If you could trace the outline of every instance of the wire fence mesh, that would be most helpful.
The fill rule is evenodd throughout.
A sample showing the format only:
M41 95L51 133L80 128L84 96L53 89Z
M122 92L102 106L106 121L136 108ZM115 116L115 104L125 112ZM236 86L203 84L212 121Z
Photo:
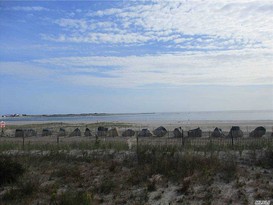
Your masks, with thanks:
M263 137L255 138L249 137L250 133L255 129L255 126L240 126L242 133L242 137L236 138L232 138L228 135L232 126L227 126L222 130L223 136L218 138L211 137L215 127L209 126L200 128L203 137L189 137L189 131L193 128L188 126L181 127L183 135L179 138L175 138L174 129L178 127L170 124L166 128L166 132L163 137L156 137L153 131L158 127L144 126L140 125L132 127L125 126L123 127L107 127L103 124L100 126L94 127L89 127L85 125L69 125L65 124L60 127L51 126L35 128L28 128L13 130L9 130L9 132L4 131L4 135L0 138L16 138L16 132L17 134L17 138L22 138L22 142L33 143L37 142L50 143L62 143L80 140L88 141L92 142L98 140L113 142L122 142L126 143L129 138L134 138L138 135L138 145L173 146L180 146L184 148L199 147L205 147L213 149L213 148L218 147L218 149L233 148L248 149L246 148L257 147L261 148L266 147L273 147L273 127L266 127L266 131ZM146 137L141 137L141 133L143 129L149 130L152 136ZM133 131L133 135L123 137L125 132L129 130L129 129Z

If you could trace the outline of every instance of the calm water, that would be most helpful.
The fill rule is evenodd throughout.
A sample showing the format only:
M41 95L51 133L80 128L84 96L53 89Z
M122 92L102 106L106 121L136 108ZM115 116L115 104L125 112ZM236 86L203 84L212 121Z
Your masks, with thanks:
M273 120L273 110L271 111L235 111L201 112L181 112L173 113L175 112L165 113L151 113L141 114L143 113L137 114L115 114L100 116L84 116L62 117L27 117L5 118L0 119L9 122L25 122L38 121L61 122L112 122L116 121L123 122L166 122L189 121L209 120L213 121L222 120L220 121L237 120Z

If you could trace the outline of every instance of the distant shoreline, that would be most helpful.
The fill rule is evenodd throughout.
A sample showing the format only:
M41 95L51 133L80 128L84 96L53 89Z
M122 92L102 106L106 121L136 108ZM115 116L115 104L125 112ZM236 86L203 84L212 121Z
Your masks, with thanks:
M236 113L259 112L273 112L273 110L226 110L222 111L218 110L220 111L191 111L163 112L147 112L133 113L135 112L129 113L90 113L66 114L23 114L19 116L19 114L16 115L18 116L4 115L0 116L1 119L8 118L20 118L39 117L72 117L91 116L113 116L132 115L137 115L156 114L165 114L169 113L174 114L179 114L184 113L182 114L193 113ZM2 117L5 116L7 117Z
M155 112L148 112L146 113L90 113L72 114L46 114L28 115L26 114L18 116L14 116L4 115L6 117L1 116L2 119L9 118L21 118L38 117L73 117L90 116L107 116L124 115L140 115L151 114L155 114Z
M117 122L148 126L167 125L180 125L185 126L194 125L206 125L210 126L215 125L221 125L225 124L232 125L240 124L247 125L253 125L258 124L262 125L273 126L273 111L229 111L231 112L226 111L218 112L177 112L163 113L165 112L157 113L94 113L72 114L64 114L42 115L30 115L22 117L11 117L1 118L0 120L5 122L10 125L35 124L56 123L79 124L89 124L101 122Z

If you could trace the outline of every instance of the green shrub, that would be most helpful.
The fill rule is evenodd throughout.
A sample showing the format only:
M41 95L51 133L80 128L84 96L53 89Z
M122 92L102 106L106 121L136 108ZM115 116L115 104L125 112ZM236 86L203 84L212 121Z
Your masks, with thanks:
M74 165L70 165L62 164L60 165L59 165L58 169L53 172L52 175L54 177L60 177L64 179L68 179L75 178L73 179L77 180L81 178L81 173L78 166Z
M10 204L26 204L21 201L22 200L26 200L24 199L29 198L39 191L39 182L37 178L36 177L32 178L28 178L24 177L18 182L16 187L13 187L6 192L2 197L3 202L13 202ZM1 205L1 200L0 203Z
M220 174L223 180L227 183L228 183L236 178L237 166L236 161L234 159L231 159L227 160L221 163L219 169Z
M22 198L21 196L21 192L17 189L13 189L13 188L9 190L2 196L2 198L3 202L12 201L19 200L17 199Z
M31 177L33 178L29 178L21 181L20 179L19 187L22 195L25 196L30 196L34 194L39 191L39 180L35 177Z
M258 160L257 159L256 165L259 166L266 168L273 168L273 150L268 150L264 153L263 157Z
M12 160L11 158L5 157L1 157L0 160L0 186L6 183L12 183L17 181L20 176L22 176L25 171L23 167L20 163L17 162Z
M197 156L192 154L188 154L184 155L175 154L174 150L170 149L165 151L165 149L161 150L155 147L147 151L148 150L140 150L138 154L138 161L140 168L138 168L142 174L148 174L148 176L155 174L161 174L175 181L178 179L182 179L185 177L193 175L196 172L204 174L208 172L215 171L219 166L219 162L218 158L214 157L206 158L208 157Z
M99 193L109 194L111 192L115 185L113 181L110 179L104 178L102 182L99 187Z
M60 205L89 205L93 204L93 202L92 198L88 193L84 192L76 192L68 191L61 195L59 199L55 204Z

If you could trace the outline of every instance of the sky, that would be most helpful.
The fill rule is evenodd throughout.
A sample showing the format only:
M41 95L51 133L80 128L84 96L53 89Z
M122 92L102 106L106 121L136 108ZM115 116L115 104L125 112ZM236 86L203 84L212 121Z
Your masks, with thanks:
M76 113L92 113L97 112L118 113L200 111L247 110L273 110L273 1L265 0L149 0L54 1L50 1L0 1L0 114L22 113L31 114Z

